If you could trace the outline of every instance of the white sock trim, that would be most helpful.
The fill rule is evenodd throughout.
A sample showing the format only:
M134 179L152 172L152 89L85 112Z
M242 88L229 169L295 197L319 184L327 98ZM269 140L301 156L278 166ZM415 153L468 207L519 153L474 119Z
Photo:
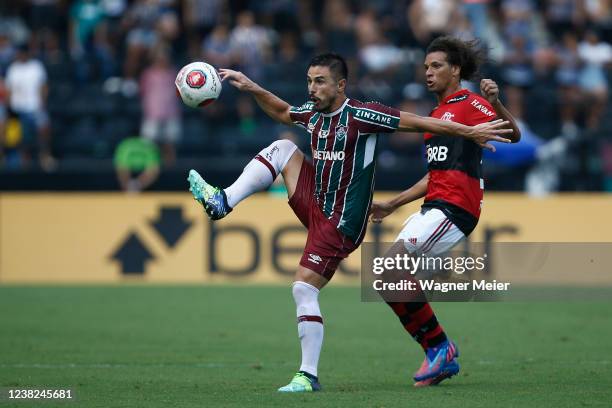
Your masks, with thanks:
M289 146L287 146L287 152L285 157L281 162L279 174L281 173L292 156L293 154L298 148L294 143L288 140L282 140L278 142L288 142Z
M274 142L267 147L261 150L257 156L261 157L264 160L271 166L274 171L276 176L280 175L289 160L297 149L297 146L291 140L282 139Z
M320 290L314 286L308 283L301 281L295 281L292 283L292 287L294 287L297 285L302 286L311 290L317 294L321 291Z

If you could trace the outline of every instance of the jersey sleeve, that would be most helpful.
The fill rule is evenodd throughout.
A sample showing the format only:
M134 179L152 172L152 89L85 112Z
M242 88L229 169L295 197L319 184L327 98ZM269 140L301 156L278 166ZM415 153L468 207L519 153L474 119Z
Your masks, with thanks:
M486 99L476 95L474 97L469 99L466 107L465 120L465 124L469 126L474 126L483 123L489 122L497 118L497 114L493 107Z
M359 125L360 132L365 133L390 133L396 131L399 125L400 117L400 112L398 109L386 106L376 102L368 102L356 108L354 115L354 118Z
M296 125L303 127L307 129L308 123L314 113L313 108L314 104L310 102L306 102L301 106L292 106L290 109L290 117L292 122Z

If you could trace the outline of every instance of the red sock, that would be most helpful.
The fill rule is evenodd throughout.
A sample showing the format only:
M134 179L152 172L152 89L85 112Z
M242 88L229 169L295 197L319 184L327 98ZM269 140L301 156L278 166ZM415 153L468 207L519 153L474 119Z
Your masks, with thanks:
M438 322L433 311L428 302L386 302L393 310L404 327L417 342L422 346L423 350L437 346L448 339L442 327Z

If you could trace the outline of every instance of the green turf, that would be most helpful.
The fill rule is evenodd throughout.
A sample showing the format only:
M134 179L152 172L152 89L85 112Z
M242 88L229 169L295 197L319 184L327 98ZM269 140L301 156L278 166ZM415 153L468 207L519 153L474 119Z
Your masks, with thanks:
M329 287L320 295L327 331L319 370L324 392L310 395L280 395L274 390L288 381L296 370L299 352L293 302L289 288L276 287L55 287L0 287L0 387L74 387L78 401L60 406L115 407L325 406L412 407L610 407L612 403L612 303L448 303L435 305L440 320L461 349L461 374L435 388L413 389L411 375L422 361L422 353L384 304L360 303L358 289ZM13 406L41 406L37 404L18 403Z

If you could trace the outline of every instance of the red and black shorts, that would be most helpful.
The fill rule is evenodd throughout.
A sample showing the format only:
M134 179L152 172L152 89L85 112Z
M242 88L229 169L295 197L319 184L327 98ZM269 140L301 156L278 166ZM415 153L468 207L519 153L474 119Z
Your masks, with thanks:
M323 214L316 201L314 193L315 185L315 173L313 164L304 158L294 194L289 200L289 204L301 222L308 230L307 240L301 260L300 265L317 273L329 280L334 274L341 260L345 258L359 246L345 235Z

